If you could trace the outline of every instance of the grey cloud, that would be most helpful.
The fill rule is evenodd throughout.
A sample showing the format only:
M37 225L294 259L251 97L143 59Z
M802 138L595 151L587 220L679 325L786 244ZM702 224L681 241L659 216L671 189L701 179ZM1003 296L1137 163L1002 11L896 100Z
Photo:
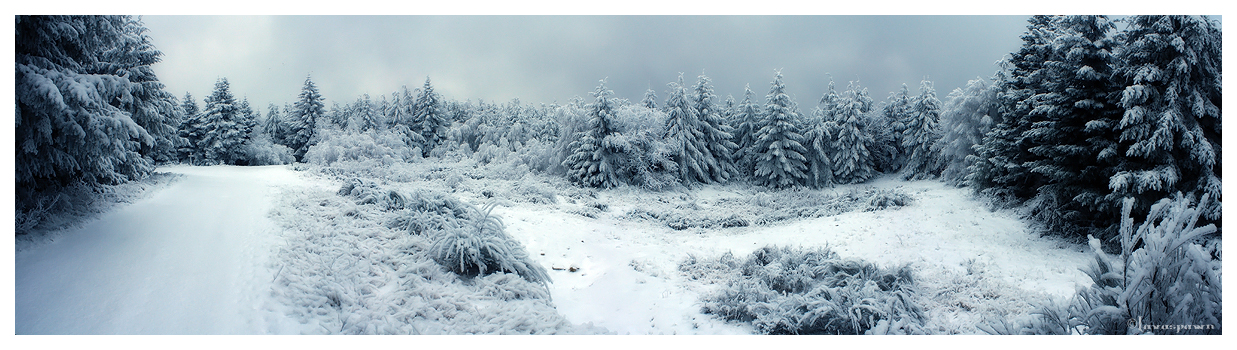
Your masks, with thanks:
M976 76L989 77L996 69L993 62L1020 46L1019 36L1025 29L1025 17L997 16L338 16L223 17L146 16L144 20L165 58L155 69L171 92L179 96L188 90L200 99L208 94L216 77L228 77L236 94L248 97L255 106L293 101L306 74L312 74L328 101L349 102L365 92L376 98L406 85L414 89L430 76L436 88L450 99L500 101L518 97L525 102L564 102L577 95L586 97L603 77L618 96L638 101L650 86L664 99L667 83L675 80L681 71L690 84L702 71L711 78L719 95L740 97L746 83L763 99L775 69L781 69L790 91L804 109L810 108L826 89L830 73L840 89L856 78L879 100L905 82L915 91L921 78L929 76L941 96Z

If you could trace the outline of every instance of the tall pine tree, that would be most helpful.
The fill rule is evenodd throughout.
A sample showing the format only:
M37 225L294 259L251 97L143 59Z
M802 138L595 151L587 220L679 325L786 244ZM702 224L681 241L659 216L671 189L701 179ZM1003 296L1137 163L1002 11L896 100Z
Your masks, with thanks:
M803 137L799 132L799 114L794 103L786 93L781 73L778 71L771 85L766 104L763 119L759 125L753 145L753 155L755 159L753 166L754 179L758 184L778 188L785 188L803 185L807 177L806 159L803 155L807 150L802 144Z
M613 148L608 146L605 141L609 137L617 133L617 128L613 103L610 96L614 93L604 86L605 82L603 79L592 94L595 98L595 102L587 106L588 125L580 134L579 138L568 147L572 152L562 163L570 180L579 184L592 187L611 188L622 184L619 175L624 169L618 169L617 155Z
M1121 134L1118 153L1123 156L1109 185L1113 192L1109 201L1124 197L1137 197L1136 213L1146 212L1150 204L1177 191L1208 193L1217 205L1205 211L1204 217L1219 224L1221 191L1221 127L1222 77L1221 32L1218 24L1209 19L1190 16L1136 16L1130 19L1129 28L1121 36L1126 45L1116 53L1124 65L1115 71L1120 83L1125 86L1119 104L1125 110L1119 125Z
M319 120L323 118L325 114L323 98L308 75L299 95L298 101L294 104L288 119L288 129L287 146L294 150L293 154L297 161L301 162L308 149L312 144Z
M906 164L902 171L902 178L907 179L916 179L931 178L939 175L941 169L940 156L933 147L940 137L939 123L940 103L931 82L927 80L922 80L920 90L920 95L916 98L906 123L906 128L903 133L902 142L903 148L908 155Z

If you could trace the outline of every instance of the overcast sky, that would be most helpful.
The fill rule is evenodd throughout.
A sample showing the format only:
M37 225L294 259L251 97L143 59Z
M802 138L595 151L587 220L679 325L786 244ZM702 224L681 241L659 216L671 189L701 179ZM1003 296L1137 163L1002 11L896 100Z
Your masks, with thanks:
M711 78L721 99L732 93L739 100L747 83L762 103L776 70L781 69L790 93L805 111L811 109L826 90L830 73L841 91L849 81L858 80L878 102L905 82L915 94L923 77L934 82L940 98L978 76L989 78L997 68L993 63L1019 47L1026 16L437 16L143 16L143 20L157 48L165 54L154 70L170 92L179 97L190 91L201 105L218 78L227 77L237 98L247 97L256 110L265 112L267 103L283 104L294 101L307 74L319 87L328 102L349 103L365 92L376 98L397 90L402 84L415 89L429 76L435 89L449 99L506 102L513 98L532 103L565 102L577 95L587 98L602 78L618 97L639 101L648 87L657 90L660 104L666 98L667 83L675 81L681 71L690 85L702 71Z

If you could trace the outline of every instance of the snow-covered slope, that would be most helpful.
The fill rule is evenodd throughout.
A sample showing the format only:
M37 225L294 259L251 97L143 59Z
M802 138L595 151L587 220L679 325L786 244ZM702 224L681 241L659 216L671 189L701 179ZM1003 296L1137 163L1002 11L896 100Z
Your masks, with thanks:
M178 182L141 201L102 216L97 220L60 236L57 240L15 253L15 326L17 334L236 334L265 333L271 322L281 322L281 317L264 311L263 305L273 273L268 264L275 228L266 216L279 187L304 185L299 175L284 166L254 167L193 167L177 166L158 170L186 175Z

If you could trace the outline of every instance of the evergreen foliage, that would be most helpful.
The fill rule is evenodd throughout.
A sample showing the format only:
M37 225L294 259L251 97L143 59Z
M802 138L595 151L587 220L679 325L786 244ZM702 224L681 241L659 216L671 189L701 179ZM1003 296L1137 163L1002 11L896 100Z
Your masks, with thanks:
M896 149L896 155L888 165L888 171L899 171L906 162L906 151L902 145L902 138L906 128L906 124L909 120L910 116L910 110L913 99L910 95L909 89L907 85L903 84L898 92L891 92L888 100L881 109L881 113L889 123L891 132L892 130L893 142Z
M1130 19L1128 30L1120 35L1125 45L1116 55L1124 64L1114 72L1125 89L1121 93L1119 104L1125 110L1120 122L1120 144L1116 152L1122 156L1108 185L1113 191L1109 198L1136 197L1142 204L1178 191L1206 193L1219 204L1221 200L1221 122L1222 74L1221 35L1219 25L1205 18L1189 16L1135 16ZM1221 209L1218 205L1202 217L1219 223ZM1146 213L1146 204L1135 208L1135 213Z
M33 205L39 193L50 193L61 187L79 182L89 185L122 183L147 176L152 169L152 155L160 161L169 161L176 137L170 130L178 118L173 99L163 91L148 66L158 60L159 52L150 46L140 22L123 16L16 16L15 21L15 170L18 212Z
M413 105L412 112L410 130L420 134L422 142L422 150L426 156L445 139L447 129L451 123L444 110L440 95L435 92L428 76Z
M939 175L941 168L939 153L933 147L940 137L939 123L940 115L940 102L930 81L922 80L920 90L920 94L915 100L905 124L902 140L903 149L908 156L906 165L902 170L902 178L907 179L918 179L931 178Z
M802 155L808 151L801 143L803 139L798 130L799 118L797 107L785 92L785 87L779 70L772 83L761 122L755 125L756 132L752 147L753 165L753 176L756 183L777 188L800 186L806 181L807 159Z
M618 186L621 182L618 175L620 170L617 166L615 151L604 142L607 138L615 133L614 108L610 96L614 92L605 88L603 79L592 94L597 99L587 107L588 126L571 145L572 154L563 161L562 166L567 169L568 178L572 181L586 186L608 188Z
M657 108L656 102L657 96L655 90L650 88L646 90L645 95L641 102L641 105L647 108L656 110Z
M994 115L998 113L997 95L999 92L996 86L987 82L980 77L969 81L965 87L956 89L950 94L941 114L941 123L942 137L938 142L943 165L942 178L949 185L964 186L971 167L976 160L974 147L982 143L984 135L991 130Z
M716 98L710 79L702 74L698 78L692 94L692 107L695 111L699 122L697 128L700 138L697 142L703 145L702 150L709 169L707 182L725 182L734 176L737 172L734 163L733 153L738 146L732 141L733 135L733 129L722 115L722 111L715 102Z
M753 175L752 170L754 166L756 155L754 147L759 126L763 118L760 107L754 99L754 94L749 86L745 86L744 99L736 107L732 123L737 126L733 135L738 147L734 156L737 163L737 167L744 175L749 177Z
M294 150L294 156L298 162L302 162L305 154L310 147L319 122L325 115L323 98L308 75L297 100L288 116L288 136L285 145Z
M874 176L876 172L875 165L869 147L874 145L874 141L864 128L865 103L870 109L871 99L864 100L865 94L852 83L844 95L836 100L832 120L826 123L831 130L832 137L831 141L834 153L832 157L833 180L841 184L861 183Z

